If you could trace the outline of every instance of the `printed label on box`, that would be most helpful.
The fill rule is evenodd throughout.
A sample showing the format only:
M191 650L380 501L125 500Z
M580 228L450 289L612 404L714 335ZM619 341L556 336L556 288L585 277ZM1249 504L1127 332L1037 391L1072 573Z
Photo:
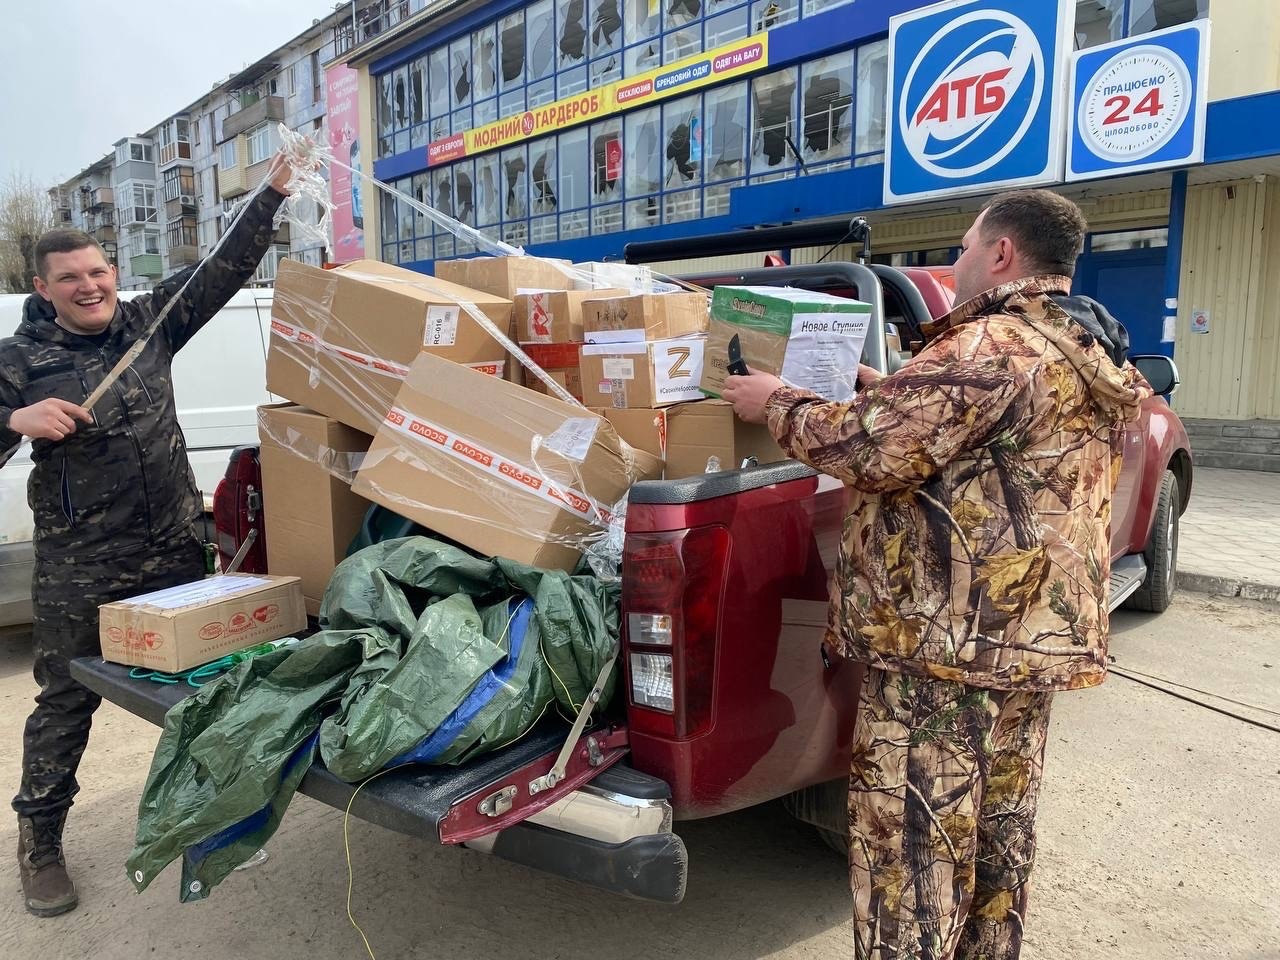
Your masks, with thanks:
M456 341L460 308L454 305L432 305L427 308L424 347L452 347Z
M810 390L827 400L841 403L850 400L855 392L857 370L871 315L864 313L797 313L793 315L791 335L786 348L781 377L787 383Z
M702 400L705 396L699 387L702 377L705 340L696 337L685 340L674 340L654 345L654 359L656 400L661 403L695 400Z
M538 293L530 296L528 307L528 324L529 336L533 342L547 343L552 341L552 326L554 319L546 294Z
M576 462L584 461L594 440L601 421L595 417L569 418L558 428L544 439L543 444L546 448Z
M603 362L603 372L606 379L613 380L635 380L635 370L634 359L606 358Z

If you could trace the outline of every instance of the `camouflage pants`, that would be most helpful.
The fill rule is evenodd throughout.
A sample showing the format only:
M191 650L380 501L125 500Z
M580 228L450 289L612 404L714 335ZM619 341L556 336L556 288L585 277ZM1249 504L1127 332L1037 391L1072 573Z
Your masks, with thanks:
M37 561L33 583L35 679L40 689L24 731L21 789L11 804L20 816L40 818L57 816L70 807L78 790L75 774L88 741L92 715L101 701L97 695L71 678L68 664L77 657L100 655L98 605L201 578L204 574L203 547L194 533L138 558L89 559L78 561Z
M1034 821L1047 734L1051 694L987 690L869 668L861 697L851 769L849 815L851 884L854 896L854 955L857 960L1016 960L1020 952L1035 845Z

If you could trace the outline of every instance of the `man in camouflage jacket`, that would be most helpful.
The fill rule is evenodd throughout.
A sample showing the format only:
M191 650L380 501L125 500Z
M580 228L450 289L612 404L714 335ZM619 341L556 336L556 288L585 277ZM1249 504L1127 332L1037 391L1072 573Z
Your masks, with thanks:
M846 482L849 498L827 636L832 650L868 665L854 738L849 812L856 957L1009 960L1019 955L1034 848L1034 821L1052 692L1097 685L1107 672L1110 501L1125 422L1136 419L1151 390L1132 366L1115 366L1098 337L1068 315L1053 298L1065 296L1087 226L1076 205L1048 191L1021 191L993 198L966 235L955 269L958 304L923 351L891 377L861 370L862 391L848 404L831 403L762 374L730 379L724 394L746 419L765 421L788 454Z
M69 677L70 660L99 652L98 605L201 578L204 574L203 548L196 526L203 509L177 419L171 369L173 358L252 276L274 235L273 219L293 170L282 155L276 157L267 175L269 184L249 205L214 257L159 284L151 293L126 302L115 296L116 272L92 238L77 230L53 230L37 243L37 294L27 298L17 335L0 341L0 465L10 458L24 435L31 438L33 466L28 495L34 514L34 674L40 690L24 731L22 781L13 805L19 819L19 865L28 911L48 917L74 909L78 900L62 854L62 829L78 788L75 775L100 698ZM140 354L91 411L80 406L194 272L194 278Z

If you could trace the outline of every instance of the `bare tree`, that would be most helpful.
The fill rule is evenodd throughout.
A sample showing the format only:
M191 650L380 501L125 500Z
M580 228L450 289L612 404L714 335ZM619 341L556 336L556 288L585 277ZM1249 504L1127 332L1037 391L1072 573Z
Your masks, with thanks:
M35 274L35 246L40 235L53 226L52 212L47 192L28 176L14 173L0 190L0 288L12 293L33 293L32 278Z

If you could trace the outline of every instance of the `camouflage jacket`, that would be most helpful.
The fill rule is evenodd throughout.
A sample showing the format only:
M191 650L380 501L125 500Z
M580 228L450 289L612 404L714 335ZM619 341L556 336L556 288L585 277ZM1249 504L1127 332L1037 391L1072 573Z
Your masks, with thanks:
M1091 333L1071 320L1048 295L1067 292L1067 278L1045 276L1008 283L959 305L941 324L942 331L913 361L843 405L788 387L774 392L767 405L769 427L790 455L848 484L849 500L829 621L828 640L843 655L886 669L996 689L1066 689L1096 685L1105 677L1108 616L1110 509L1124 422L1135 419L1151 389L1132 366L1115 367Z
M150 324L195 269L200 271L142 352L93 409L94 423L79 423L76 432L61 442L35 440L32 445L33 470L27 490L34 516L36 556L46 560L115 556L169 541L183 533L202 512L202 500L188 462L184 440L177 418L171 374L172 358L253 274L274 236L273 217L284 197L269 186L250 204L215 256L158 284L151 293L119 303L102 347L57 325L51 304L35 294L27 299L17 335L0 341L0 425L7 425L11 411L53 396L80 404ZM9 429L0 430L0 464L11 457L21 438Z

